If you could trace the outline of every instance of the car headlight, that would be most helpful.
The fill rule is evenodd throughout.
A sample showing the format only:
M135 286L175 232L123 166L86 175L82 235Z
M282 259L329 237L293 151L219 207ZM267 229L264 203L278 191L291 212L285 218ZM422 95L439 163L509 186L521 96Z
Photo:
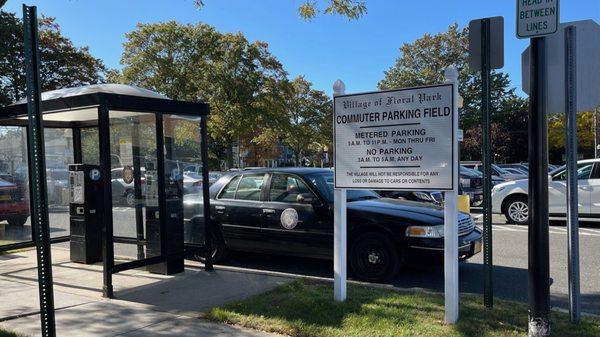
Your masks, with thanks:
M500 192L506 188L506 186L494 186L493 190L492 188L492 193L496 193Z
M444 225L439 225L435 226L411 226L407 227L406 232L406 236L409 237L432 238L440 238L444 236Z
M471 185L471 180L468 178L460 178L459 182L462 187L470 187Z
M418 198L422 200L431 201L433 201L432 197L427 193L423 192L413 192L414 195Z

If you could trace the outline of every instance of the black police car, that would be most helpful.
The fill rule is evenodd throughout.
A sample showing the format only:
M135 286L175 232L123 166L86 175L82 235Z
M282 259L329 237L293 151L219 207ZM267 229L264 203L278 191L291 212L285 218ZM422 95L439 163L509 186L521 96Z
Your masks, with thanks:
M233 250L281 254L329 259L333 257L333 171L329 169L313 168L274 168L231 172L225 175L210 187L211 207L211 217L217 229L213 239L213 257L217 261L225 257L227 250ZM369 281L385 281L394 276L405 263L426 257L432 262L443 257L443 209L435 205L380 197L377 193L367 190L347 190L348 265L356 278ZM466 259L480 252L482 234L468 214L459 213L459 259ZM186 232L202 233L202 196L198 194L184 196Z

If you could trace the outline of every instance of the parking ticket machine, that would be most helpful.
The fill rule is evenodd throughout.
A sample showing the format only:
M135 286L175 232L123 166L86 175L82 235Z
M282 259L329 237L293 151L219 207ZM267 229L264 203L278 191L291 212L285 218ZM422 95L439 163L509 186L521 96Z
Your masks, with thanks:
M102 217L103 193L101 172L99 165L79 164L71 164L69 167L69 190L70 202L69 206L70 222L70 259L74 262L89 264L102 261Z
M146 211L147 253L148 257L157 256L161 255L161 242L165 244L165 252L167 255L167 261L165 262L148 266L147 270L153 273L165 274L168 275L184 271L184 260L182 256L177 256L178 253L182 253L184 248L183 225L183 178L178 169L172 169L166 168L168 177L162 177L165 181L165 199L166 213L164 221L165 229L163 233L166 237L161 241L161 226L158 195L158 179L162 179L158 175L153 163L151 162L146 164L146 199L145 197Z

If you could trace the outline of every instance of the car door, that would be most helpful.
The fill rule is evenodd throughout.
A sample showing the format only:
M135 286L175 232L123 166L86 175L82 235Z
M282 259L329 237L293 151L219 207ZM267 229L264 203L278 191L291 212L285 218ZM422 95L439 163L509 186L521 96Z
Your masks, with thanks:
M269 187L262 210L263 214L262 228L265 238L264 244L272 250L285 254L321 257L327 257L331 250L332 234L332 225L328 210L328 204L321 200L309 184L299 175L283 173L273 173L269 180Z
M589 180L590 194L590 212L592 217L600 217L600 163L596 162L594 166L594 169L591 176Z
M567 202L566 169L563 169L553 175L548 187L549 197L549 214L566 214L567 206ZM581 163L577 165L578 187L578 210L580 214L586 214L590 213L591 190L590 183L590 177L594 166L593 163Z
M220 192L214 202L214 206L215 218L222 227L223 236L225 241L228 246L234 249L252 250L256 245L260 245L262 238L260 225L262 212L262 201L263 188L266 176L264 173L252 173L248 174L240 174L230 180Z

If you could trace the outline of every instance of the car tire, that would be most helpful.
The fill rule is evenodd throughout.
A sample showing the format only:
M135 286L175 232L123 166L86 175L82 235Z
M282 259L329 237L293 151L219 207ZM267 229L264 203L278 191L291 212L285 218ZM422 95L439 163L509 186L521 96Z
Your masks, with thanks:
M504 214L508 222L514 224L523 225L528 223L528 201L526 197L518 196L510 199L506 204L504 210Z
M401 265L399 254L397 249L391 240L387 236L377 232L368 232L361 235L354 240L350 250L349 260L351 269L354 277L364 281L373 282L385 282L390 280L399 272Z
M224 260L228 254L228 249L220 232L215 233L214 230L211 236L212 238L211 242L212 244L212 263L218 263ZM207 262L204 254L198 254L194 257L203 263Z
M130 207L134 207L136 202L135 194L134 191L127 191L125 195L125 201L126 205Z
M12 217L7 219L8 225L11 226L19 227L24 226L25 223L27 222L28 216L15 216L17 217Z

